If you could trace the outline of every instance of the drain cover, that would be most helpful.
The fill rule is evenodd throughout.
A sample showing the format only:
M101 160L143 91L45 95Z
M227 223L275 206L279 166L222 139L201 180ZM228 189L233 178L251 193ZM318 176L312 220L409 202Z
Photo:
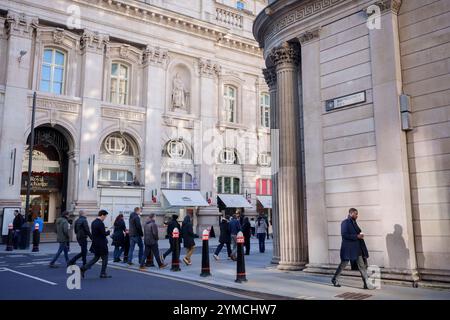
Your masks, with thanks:
M359 293L351 292L347 292L334 296L337 298L341 298L345 300L361 300L366 299L372 296L373 295Z

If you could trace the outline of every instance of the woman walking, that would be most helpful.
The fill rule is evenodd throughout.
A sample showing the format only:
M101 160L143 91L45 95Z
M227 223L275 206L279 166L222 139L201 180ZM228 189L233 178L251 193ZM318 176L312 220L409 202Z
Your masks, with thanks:
M112 245L115 247L113 256L114 258L113 262L119 262L121 261L120 257L123 252L124 252L126 227L125 222L123 218L123 214L119 214L116 218L114 224L114 231L112 236L113 242L112 240Z
M192 224L190 215L189 214L185 216L185 217L182 224L182 229L181 229L184 246L185 247L187 251L186 255L183 259L186 265L192 265L191 258L195 248L194 234L193 231L193 224Z
M261 215L257 218L256 225L256 229L257 237L259 241L259 251L260 253L264 253L265 251L265 239L266 235L267 225L263 216Z

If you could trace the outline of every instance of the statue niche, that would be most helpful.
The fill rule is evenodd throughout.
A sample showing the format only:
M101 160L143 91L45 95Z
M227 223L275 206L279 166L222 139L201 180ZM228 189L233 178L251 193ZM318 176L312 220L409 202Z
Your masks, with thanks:
M189 79L190 79L189 72L180 68L182 70L177 70L173 78L172 83L171 104L170 102L171 111L175 112L190 113L190 91L189 93L190 88L188 86L190 82Z

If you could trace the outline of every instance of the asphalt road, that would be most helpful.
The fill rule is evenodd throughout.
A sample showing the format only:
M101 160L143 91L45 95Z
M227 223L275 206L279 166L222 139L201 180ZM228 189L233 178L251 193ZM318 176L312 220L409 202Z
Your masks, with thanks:
M69 276L66 272L66 268L61 263L64 259L60 256L58 269L49 268L48 264L52 256L47 254L33 255L24 253L11 255L0 253L0 300L30 299L35 300L60 299L65 300L113 300L117 299L122 300L242 300L255 298L220 288L198 283L193 281L173 279L167 276L150 273L146 273L133 269L126 270L112 268L113 264L109 264L108 272L113 278L105 279L99 279L100 266L96 265L86 273L86 278L81 280L81 289L68 289L66 284Z

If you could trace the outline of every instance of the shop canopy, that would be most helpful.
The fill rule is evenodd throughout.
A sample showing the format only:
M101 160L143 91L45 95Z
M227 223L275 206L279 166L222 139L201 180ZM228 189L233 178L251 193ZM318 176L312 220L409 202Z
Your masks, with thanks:
M238 194L218 194L218 196L227 208L252 208L252 206L242 195Z
M166 203L163 203L164 207L203 207L210 206L198 190L172 190L166 189L168 190L161 190Z
M261 203L262 207L266 209L272 209L272 196L257 196L257 200Z

